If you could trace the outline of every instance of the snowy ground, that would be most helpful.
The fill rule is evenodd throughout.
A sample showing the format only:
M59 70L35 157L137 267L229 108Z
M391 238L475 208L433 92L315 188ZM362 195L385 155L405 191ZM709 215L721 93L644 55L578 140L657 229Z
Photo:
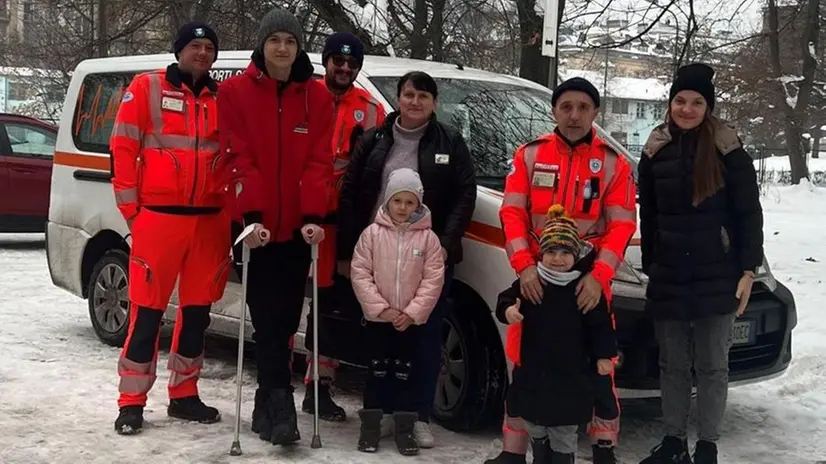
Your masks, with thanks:
M203 397L223 411L224 422L209 426L194 425L168 419L165 414L165 354L160 361L160 376L147 406L148 425L142 435L122 438L113 432L112 423L116 414L117 378L115 367L119 350L102 345L91 330L86 303L52 286L48 274L42 236L0 236L0 428L0 463L139 463L151 459L171 463L289 462L302 463L388 463L392 462L479 463L498 452L501 443L495 430L476 434L459 435L436 427L437 447L411 459L398 456L389 440L376 456L355 451L358 421L353 418L341 425L322 424L323 449L310 450L311 418L301 413L302 444L290 451L269 445L248 432L253 390L253 372L249 369L245 379L242 444L244 456L234 459L227 455L233 432L235 364L231 347L213 342L201 384ZM826 300L826 245L822 235L826 217L826 189L802 187L770 187L763 203L766 210L766 249L775 275L795 293L800 321L794 335L794 363L783 377L762 384L732 389L720 449L722 463L784 464L811 463L826 459L826 314L821 310ZM626 408L620 451L621 463L637 463L660 438L660 421L642 408ZM336 397L353 417L359 406L359 393L347 390ZM580 456L586 456L587 444L583 438Z

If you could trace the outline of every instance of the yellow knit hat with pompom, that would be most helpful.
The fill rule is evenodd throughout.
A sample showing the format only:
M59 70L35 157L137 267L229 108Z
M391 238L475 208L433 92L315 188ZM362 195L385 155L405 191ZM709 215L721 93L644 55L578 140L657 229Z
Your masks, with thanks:
M563 205L559 204L555 204L549 208L547 215L548 217L540 239L540 249L541 253L545 253L555 249L562 249L578 256L581 249L582 243L579 237L576 221L568 216Z

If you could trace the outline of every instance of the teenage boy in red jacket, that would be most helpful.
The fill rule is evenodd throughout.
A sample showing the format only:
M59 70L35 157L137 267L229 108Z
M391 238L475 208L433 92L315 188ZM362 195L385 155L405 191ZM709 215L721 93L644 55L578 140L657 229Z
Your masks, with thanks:
M313 67L307 55L302 49L302 25L287 10L273 9L262 19L258 33L258 45L245 72L222 83L218 98L221 146L222 153L230 157L233 178L229 190L236 220L242 220L245 226L254 225L255 231L245 239L252 250L249 266L247 302L255 331L258 382L251 428L262 439L275 444L287 445L299 440L290 369L290 339L297 330L303 305L304 291L310 264L310 250L308 243L314 244L323 239L322 219L327 211L328 189L332 174L331 151L334 110L332 96L323 83L312 79Z

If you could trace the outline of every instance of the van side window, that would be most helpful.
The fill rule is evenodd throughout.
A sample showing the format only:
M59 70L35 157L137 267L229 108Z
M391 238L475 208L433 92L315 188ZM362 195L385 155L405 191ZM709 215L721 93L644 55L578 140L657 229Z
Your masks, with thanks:
M119 106L126 88L136 73L109 73L89 74L84 78L79 92L72 124L72 135L75 146L79 149L85 151L109 154L109 140Z

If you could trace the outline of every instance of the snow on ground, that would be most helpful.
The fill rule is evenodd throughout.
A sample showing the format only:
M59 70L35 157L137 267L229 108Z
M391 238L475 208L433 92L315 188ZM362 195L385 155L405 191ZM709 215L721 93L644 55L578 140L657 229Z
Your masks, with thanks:
M248 368L245 377L241 443L245 454L240 459L227 456L234 428L235 366L233 350L215 342L203 373L202 396L223 411L223 423L207 426L190 424L168 419L165 413L166 353L161 354L159 377L148 401L145 432L135 437L120 437L113 430L117 392L116 360L120 350L99 343L90 325L86 303L52 286L48 273L42 235L0 235L0 463L141 463L149 459L172 463L290 462L299 463L479 463L498 452L501 442L496 431L460 435L435 427L438 447L411 459L398 456L391 441L385 440L378 455L367 455L354 450L359 427L355 414L361 399L356 391L342 391L336 396L351 416L345 424L322 423L323 449L311 450L312 417L300 413L301 445L292 449L277 448L261 441L248 430L254 387L254 372ZM826 367L826 314L821 309L826 301L826 244L823 240L823 226L826 222L826 189L800 185L796 187L769 187L763 202L766 213L766 249L773 272L795 294L800 321L794 333L792 365L782 378L731 390L721 443L721 463L804 464L826 459ZM621 463L637 463L661 437L660 419L629 406L624 416L620 452ZM580 457L587 456L587 442L582 439ZM300 402L304 390L299 388L295 396Z

